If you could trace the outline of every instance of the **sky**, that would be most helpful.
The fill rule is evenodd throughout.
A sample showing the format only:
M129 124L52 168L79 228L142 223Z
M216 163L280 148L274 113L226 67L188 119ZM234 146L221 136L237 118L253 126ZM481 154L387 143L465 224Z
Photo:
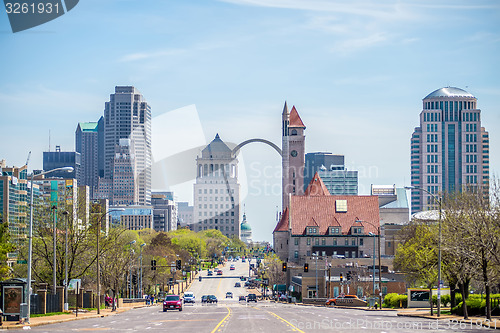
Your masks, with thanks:
M218 132L222 140L235 144L251 138L267 139L281 146L281 114L284 103L295 105L306 127L306 152L324 151L345 155L347 169L359 171L359 194L369 194L370 184L410 186L410 137L419 120L423 98L432 91L447 86L459 87L473 94L482 113L482 125L490 132L490 172L498 175L500 164L498 131L500 127L500 2L481 0L351 0L201 0L195 1L81 0L75 8L55 20L22 32L12 33L6 12L0 12L0 155L10 165L23 166L31 150L29 169L42 169L42 152L52 148L57 144L65 151L74 150L74 136L78 122L97 121L116 85L134 85L151 105L154 129L161 139L153 142L153 157L157 163L152 188L175 191L178 200L192 202L192 179L166 173L165 161L194 174L196 162L179 156L188 151L196 155L197 147L208 144ZM281 208L281 158L270 146L254 143L244 147L239 157L242 200L255 240L271 241L277 213Z

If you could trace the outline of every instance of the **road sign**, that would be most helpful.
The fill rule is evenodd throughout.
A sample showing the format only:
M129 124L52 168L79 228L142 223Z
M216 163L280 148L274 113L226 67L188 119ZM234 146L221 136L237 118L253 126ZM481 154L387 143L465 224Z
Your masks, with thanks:
M27 261L25 260L17 260L17 264L27 264Z

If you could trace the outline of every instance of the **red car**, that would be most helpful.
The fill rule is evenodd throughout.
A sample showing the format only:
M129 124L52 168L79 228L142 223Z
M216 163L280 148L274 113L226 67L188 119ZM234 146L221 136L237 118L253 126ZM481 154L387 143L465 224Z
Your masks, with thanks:
M168 310L173 310L177 309L182 312L182 300L179 295L167 295L164 302L163 303L163 312L165 312Z
M223 275L223 274L222 270L218 270L217 273L217 275Z

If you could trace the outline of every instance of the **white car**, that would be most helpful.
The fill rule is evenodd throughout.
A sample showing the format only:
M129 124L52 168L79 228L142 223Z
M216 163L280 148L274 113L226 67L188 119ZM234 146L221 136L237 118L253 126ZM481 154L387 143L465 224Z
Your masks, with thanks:
M184 294L183 301L184 299L184 304L189 303L195 303L195 295L191 292L185 292Z

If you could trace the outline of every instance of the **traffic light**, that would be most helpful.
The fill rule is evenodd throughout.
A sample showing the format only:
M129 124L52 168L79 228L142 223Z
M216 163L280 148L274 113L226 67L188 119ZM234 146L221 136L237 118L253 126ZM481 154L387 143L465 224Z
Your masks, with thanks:
M282 265L282 271L285 272L287 271L287 264L285 261Z
M182 269L181 264L181 260L176 260L176 269L181 270Z
M348 281L351 280L351 272L350 271L346 273L348 274L346 276Z
M343 280L343 275L344 274L340 273L340 282L344 281Z
M151 260L151 270L156 270L156 260Z
M133 274L135 275L132 275L132 284L135 285L137 284L137 275Z
M304 272L308 272L308 263L305 263L304 266Z

